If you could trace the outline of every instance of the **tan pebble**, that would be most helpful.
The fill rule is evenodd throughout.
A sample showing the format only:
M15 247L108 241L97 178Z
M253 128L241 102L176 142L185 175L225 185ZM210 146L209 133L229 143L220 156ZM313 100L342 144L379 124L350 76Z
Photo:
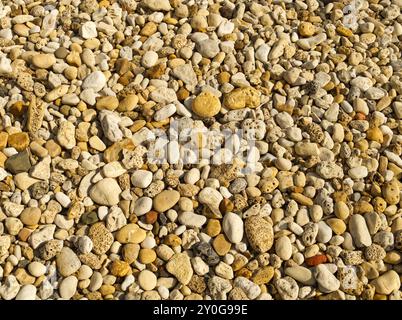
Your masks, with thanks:
M389 251L388 253L387 251L385 258L383 259L385 263L387 263L395 265L400 264L402 261L402 256L400 252L394 251Z
M214 248L218 255L223 256L227 253L228 253L231 247L231 243L230 242L226 240L225 236L223 234L219 234L213 241L212 244L213 248Z
M383 196L386 202L390 205L395 205L399 203L400 199L400 190L398 181L396 179L392 179L392 180L384 184L382 190Z
M131 270L131 269L128 263L124 261L119 260L115 260L114 262L113 260L110 270L112 275L116 276L117 277L123 277L127 275Z
M373 141L375 141L381 144L382 144L384 139L383 138L383 134L381 130L377 127L374 127L367 130L366 135L367 139Z
M298 27L298 31L301 36L305 37L309 37L314 35L316 31L316 30L315 26L311 23L310 22L302 21Z
M116 290L114 286L113 285L103 284L99 289L100 294L103 296L112 295L115 291Z
M401 284L400 278L398 274L394 270L390 270L383 274L379 277L371 282L371 283L375 288L376 293L387 295L394 291L399 289Z
M156 254L154 250L150 249L141 249L139 253L139 261L144 264L148 264L154 262L156 258Z
M52 158L56 157L61 154L61 149L60 145L59 145L53 140L48 140L45 145L45 148L48 150L49 154Z
M120 101L118 107L117 111L124 112L131 111L135 109L138 103L138 96L133 94L130 94Z
M197 96L193 101L192 106L192 111L197 115L200 117L205 118L212 117L218 114L221 108L221 104L218 98L211 93L209 92L203 92Z
M166 270L170 273L174 275L181 284L186 285L190 282L191 279L193 274L193 270L190 261L190 259L186 253L177 253L170 259L166 265Z
M0 150L4 149L7 145L8 137L8 133L6 132L0 132Z
M145 230L141 229L137 224L128 224L116 232L116 240L121 243L123 244L130 243L140 243L145 239L146 235L146 234Z
M293 199L297 202L303 205L310 206L312 206L314 204L312 199L300 193L294 193L294 192L290 195L292 199Z
M260 105L261 93L260 91L252 87L245 87L243 88L238 88L225 95L224 100L224 106L229 109L233 110L240 109L247 107L252 108L256 108Z
M106 146L102 140L97 136L93 136L89 139L88 143L89 142L90 147L94 149L102 152L103 151L106 149Z
M338 218L342 220L346 220L348 218L349 214L349 209L347 205L344 202L340 201L336 201L334 211L335 209L335 214Z
M125 261L130 264L136 261L139 254L140 248L139 244L129 243L123 246L122 253L124 261Z
M168 210L174 206L179 200L180 198L180 194L178 191L174 190L165 190L155 196L153 200L153 206L156 211L160 212L164 212Z
M164 239L164 244L169 245L167 246L175 247L181 245L181 238L174 234L168 234Z
M88 235L91 239L93 243L93 251L98 254L103 254L107 252L111 246L113 242L113 237L112 233L108 230L102 222L98 222L91 226L89 230Z
M346 230L346 225L343 221L343 220L335 218L332 218L325 221L331 228L335 234L339 235L343 234Z
M116 109L119 105L119 101L118 101L117 97L111 96L105 96L107 97L102 97L97 100L96 105L97 110L108 110L112 111Z
M37 225L41 216L41 211L39 208L31 207L29 208L25 208L20 215L19 218L24 225L32 226Z
M267 220L260 216L251 216L245 220L245 232L248 239L252 248L259 253L263 253L267 251L272 247L274 238L272 225Z
M47 69L54 65L56 63L56 59L54 55L48 54L37 54L32 57L32 63L35 67L43 69Z
M8 146L13 147L18 151L22 151L26 149L28 146L30 142L30 140L29 135L25 132L18 132L20 133L15 133L8 136Z
M274 274L274 268L270 266L266 266L257 270L254 275L253 275L251 280L256 284L259 285L269 283L272 278L273 278Z
M221 226L219 220L215 219L210 219L207 224L206 228L206 232L210 237L214 237L218 235L221 231Z

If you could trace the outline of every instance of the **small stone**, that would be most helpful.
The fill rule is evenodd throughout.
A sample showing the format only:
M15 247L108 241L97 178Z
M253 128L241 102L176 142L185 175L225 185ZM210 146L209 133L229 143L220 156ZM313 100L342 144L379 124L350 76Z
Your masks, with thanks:
M148 51L143 54L141 62L142 64L145 68L150 68L156 65L158 61L158 55L156 52L152 51Z
M143 0L142 2L145 6L153 11L168 11L172 9L170 5L169 0ZM151 290L153 289L148 289Z
M278 238L275 243L275 251L278 256L283 260L286 261L290 259L292 255L292 247L291 242L289 238L285 236Z
M114 260L116 261L113 261L110 270L111 274L117 277L123 277L127 275L131 270L130 266L127 262L118 260Z
M235 110L245 108L247 107L252 108L257 108L260 104L261 92L252 87L245 87L241 88L238 88L225 95L224 99L224 103L223 103L225 107L231 110Z
M103 254L107 252L108 251L112 244L114 239L112 234L105 226L102 222L100 222L93 224L90 228L88 234L89 238L92 240L93 246L93 251L98 254Z
M9 171L14 174L17 174L23 172L28 172L31 167L31 164L28 151L24 149L24 151L18 153L8 158L5 163L5 168Z
M278 291L279 294L283 300L296 300L298 297L299 292L299 288L296 281L292 278L287 276L286 277L279 279L275 281L275 286Z
M49 240L39 247L39 255L42 259L47 260L49 260L56 256L62 249L63 247L63 242L59 240Z
M55 225L44 225L37 229L31 234L29 238L29 242L31 245L33 249L35 249L44 242L48 241L53 239L53 237L56 227Z
M56 59L54 55L48 54L37 54L32 57L32 64L37 68L43 69L47 69L51 67L56 63Z
M62 280L59 286L59 291L61 298L68 300L72 298L77 290L78 280L75 276L68 276L68 277Z
M152 172L145 170L136 170L131 176L131 181L134 187L142 188L146 188L151 184L152 180L153 177Z
M251 280L256 284L259 285L266 284L270 282L274 275L274 268L271 266L264 266L263 268L257 269Z
M96 183L90 190L89 194L92 200L97 203L101 205L112 206L118 204L121 191L120 187L116 181L112 178L105 178Z
M136 224L128 224L116 232L116 240L119 242L123 244L130 243L135 243L137 244L142 242L146 237L146 232L142 229Z
M317 266L316 267L314 273L315 279L317 280L319 287L320 291L324 293L329 293L335 291L340 287L340 283L338 279L331 273L325 265L321 264Z
M380 294L384 294L387 295L391 294L394 290L399 290L401 284L399 275L394 270L390 270L383 274L379 277L371 282L371 284L375 287L375 291Z
M141 197L135 201L134 212L137 216L143 216L143 215L148 213L152 208L153 202L151 198L147 197Z
M400 190L398 181L396 179L392 179L392 180L384 184L383 188L382 189L382 193L385 201L390 205L395 205L399 203L400 201Z
M183 253L177 253L170 259L166 265L166 270L170 273L174 275L181 284L186 285L189 283L193 274L193 270L191 266L190 259L187 254Z
M363 216L359 214L354 214L349 220L349 230L352 236L353 240L355 244L358 248L371 246L370 245L372 244L372 240L365 220Z
M104 96L106 97L102 97L97 100L96 105L97 110L108 110L112 111L116 109L119 105L119 100L114 96Z
M29 226L33 226L37 225L40 219L41 215L41 210L38 208L33 207L29 208L26 208L22 211L20 216L19 217L19 218L23 224Z
M69 150L76 146L75 132L75 128L74 124L68 121L63 121L62 123L61 121L59 128L58 127L57 139L60 145L65 148Z
M206 39L197 43L197 49L198 51L203 57L208 58L214 58L219 52L219 46L217 41L212 39Z
M206 188L202 189L198 195L198 199L200 203L207 205L210 210L215 214L219 216L221 216L219 208L219 206L223 198L223 196L216 190L210 187L204 187Z
M63 247L59 254L57 255L56 262L57 267L58 271L62 276L67 277L74 273L80 268L81 264L80 260L77 256L71 249L67 247Z
M179 215L178 219L181 224L191 228L201 228L205 223L207 219L205 216L197 214L190 212L181 212Z
M192 107L192 111L197 115L202 118L207 118L212 117L218 114L221 108L221 104L218 98L211 93L209 92L205 91L200 94L193 100Z
M138 276L138 282L141 288L146 291L153 290L156 286L157 282L157 278L155 274L148 270L142 270Z
M206 232L210 237L214 237L221 233L221 226L219 220L215 219L209 219L206 228Z
M227 212L223 218L222 227L225 234L231 243L240 243L243 237L243 232L244 228L243 221L240 217L240 216L234 213L230 212Z
M301 36L305 37L309 37L314 35L316 31L316 29L314 25L309 22L305 21L303 21L299 24L298 29L298 31Z
M231 247L231 243L227 241L224 235L222 234L220 234L216 237L215 237L212 243L213 247L218 255L223 256L227 253L228 253Z
M94 92L99 92L106 84L106 78L102 71L95 71L87 76L84 80L82 84L82 88L85 89L93 89Z
M117 111L122 112L126 112L134 110L137 106L138 102L139 99L137 95L131 94L129 95L128 95L123 99L119 102L119 107L118 105Z
M315 279L311 270L302 266L292 266L294 267L289 267L285 269L285 274L293 278L297 281L305 285L310 285L310 286L315 284Z
M35 286L31 284L27 284L27 285L22 286L17 295L15 298L15 300L36 300L36 294L37 290Z
M28 146L30 142L30 140L28 134L25 132L18 132L20 133L15 133L8 136L8 146L13 147L18 151L22 151L26 149Z
M80 35L85 39L89 39L98 37L97 36L96 23L92 21L88 21L83 24L82 25L80 29Z
M259 253L263 253L268 251L272 247L273 243L273 229L271 224L266 220L260 216L251 216L245 220L245 232L248 239L252 248Z
M155 261L157 256L156 255L155 251L151 249L148 249L144 248L146 249L141 249L139 253L139 261L144 264L148 264L153 262Z
M153 205L154 209L158 212L164 212L168 210L174 206L179 200L180 198L180 194L178 191L174 190L165 190L160 193L154 197L153 201Z

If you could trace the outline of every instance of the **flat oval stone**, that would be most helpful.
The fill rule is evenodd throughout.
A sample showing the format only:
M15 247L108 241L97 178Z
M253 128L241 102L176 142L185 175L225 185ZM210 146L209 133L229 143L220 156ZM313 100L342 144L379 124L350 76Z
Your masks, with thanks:
M138 244L142 242L146 238L146 234L145 230L141 229L137 224L128 224L122 228L118 231L117 231L115 239L119 242L123 244L130 243Z
M160 193L154 197L153 202L154 209L159 212L164 212L168 210L174 206L179 200L180 198L180 194L178 191L174 190L165 190Z

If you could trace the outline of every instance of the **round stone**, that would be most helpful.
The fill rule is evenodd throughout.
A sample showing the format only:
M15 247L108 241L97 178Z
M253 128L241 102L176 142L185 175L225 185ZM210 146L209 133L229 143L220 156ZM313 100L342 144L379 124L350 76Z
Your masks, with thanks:
M148 270L142 270L138 276L138 282L141 288L146 291L153 290L156 286L157 282L157 278L155 274Z
M192 111L197 115L202 118L205 118L212 117L218 114L221 108L221 104L219 98L218 98L211 93L209 92L203 92L197 96L193 101L192 106Z

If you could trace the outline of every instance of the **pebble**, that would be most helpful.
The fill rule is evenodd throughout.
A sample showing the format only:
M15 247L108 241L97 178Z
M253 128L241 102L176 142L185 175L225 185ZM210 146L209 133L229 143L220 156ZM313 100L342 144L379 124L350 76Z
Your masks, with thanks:
M398 290L399 289L401 284L399 275L393 270L391 270L386 272L380 276L376 279L374 279L371 283L374 287L376 292L380 294L384 294L387 295L391 294L394 290Z
M91 199L95 202L101 205L110 206L117 205L119 201L119 196L122 190L116 181L112 178L106 178L101 180L94 185L92 187L89 192Z
M285 236L278 238L275 243L275 251L278 256L283 260L286 261L290 259L292 255L292 246L289 238Z
M317 265L314 271L314 276L318 284L320 290L324 293L328 293L336 291L340 286L340 282L330 271L325 265L321 264Z
M205 91L200 94L193 100L192 107L192 111L198 116L202 118L206 118L213 117L218 114L221 108L221 104L218 98L211 93L206 91Z
M155 274L148 270L144 270L140 272L138 276L138 283L143 290L148 291L152 290L156 287L157 283L157 278L155 275Z
M251 216L245 220L245 231L247 238L250 243L251 247L256 251L260 253L266 252L272 247L273 243L273 229L271 224L266 220L260 216Z
M153 208L158 212L164 212L168 210L174 206L179 200L180 196L180 192L173 190L165 190L160 193L154 197L153 202Z
M32 64L37 68L44 69L48 69L53 66L56 62L56 59L54 55L48 54L37 54L32 57Z
M80 267L81 263L79 259L75 253L71 249L67 247L63 247L60 252L57 256L56 261L58 271L62 276L67 277L71 275L77 271Z
M181 284L186 285L189 283L193 274L193 270L190 261L190 259L187 254L183 253L180 253L176 254L170 259L166 265L166 270L170 273L174 275Z
M353 239L354 244L359 248L363 247L367 247L371 245L372 244L372 240L365 220L363 216L358 214L355 214L349 218L349 229Z
M142 170L136 170L131 176L131 181L134 186L140 188L146 188L151 184L153 175L152 174L150 171Z
M243 233L244 227L243 221L240 217L240 216L234 213L230 212L229 212L225 214L225 215L222 222L222 227L224 232L228 239L231 243L240 243L243 237Z
M29 273L35 277L39 277L45 274L47 269L46 266L39 262L33 261L35 262L31 262L28 266L28 269Z
M36 297L37 289L34 285L30 284L25 284L27 285L22 286L15 298L15 300L36 300Z
M102 71L95 71L87 76L84 80L82 84L82 88L85 89L92 89L94 93L98 92L103 89L103 88L106 84L106 78Z
M71 299L77 290L78 280L75 276L69 276L64 279L61 282L59 286L59 291L61 298L66 299Z

